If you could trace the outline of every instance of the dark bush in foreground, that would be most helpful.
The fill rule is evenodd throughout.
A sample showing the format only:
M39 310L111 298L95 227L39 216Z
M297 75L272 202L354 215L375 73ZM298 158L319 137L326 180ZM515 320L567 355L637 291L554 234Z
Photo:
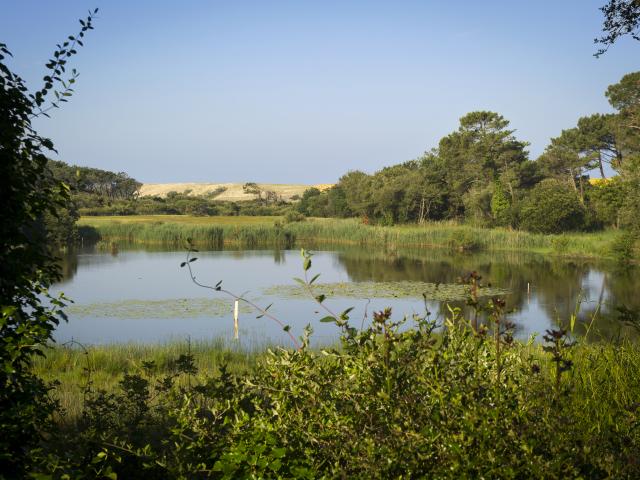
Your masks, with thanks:
M419 318L414 329L400 331L401 323L392 322L390 311L376 313L371 328L358 333L338 317L343 333L341 348L317 352L305 347L298 351L278 349L251 375L235 376L223 369L216 378L198 378L189 355L177 359L177 374L154 378L152 365L145 365L140 373L124 375L119 392L89 392L82 422L68 430L57 433L36 457L40 471L77 478L610 478L639 478L640 438L638 396L640 389L640 353L635 345L571 347L563 331L548 332L546 352L537 346L514 342L500 319L500 302L493 305L494 332L476 332L454 312L441 333L434 333L435 323ZM177 387L174 383L178 375L189 375L191 387Z

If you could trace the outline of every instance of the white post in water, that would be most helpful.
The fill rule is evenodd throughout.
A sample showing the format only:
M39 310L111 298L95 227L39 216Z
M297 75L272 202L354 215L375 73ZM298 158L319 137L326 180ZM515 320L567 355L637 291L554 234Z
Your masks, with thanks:
M234 307L234 311L233 315L234 319L234 339L237 340L239 339L238 323L239 309L239 301L235 299Z

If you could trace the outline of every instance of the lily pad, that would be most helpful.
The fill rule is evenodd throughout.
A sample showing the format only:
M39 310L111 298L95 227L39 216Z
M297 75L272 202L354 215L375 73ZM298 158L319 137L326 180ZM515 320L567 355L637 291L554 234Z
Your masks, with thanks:
M214 317L231 316L233 311L233 300L212 298L179 298L175 299L149 300L132 299L113 302L102 302L83 304L73 304L64 309L68 316L85 317L124 318L132 319L139 318L153 318L162 319L203 317L207 316ZM251 313L252 309L241 301L240 306L240 313Z
M312 298L313 296L324 295L328 298L334 297L349 298L423 298L423 294L428 300L443 301L460 301L468 299L471 293L470 286L462 284L441 284L421 282L345 282L314 284L311 294L307 288L301 285L282 285L269 287L263 290L263 294L292 299L301 298ZM485 287L478 290L478 297L485 297L502 296L508 294L508 290L496 288Z

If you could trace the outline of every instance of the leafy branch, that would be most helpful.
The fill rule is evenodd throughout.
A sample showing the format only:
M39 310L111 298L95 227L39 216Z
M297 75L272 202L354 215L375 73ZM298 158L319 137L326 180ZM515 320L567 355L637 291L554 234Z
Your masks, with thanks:
M610 46L614 44L619 38L629 34L635 40L640 41L640 3L636 0L609 0L609 2L600 9L604 16L602 32L605 33L601 37L594 39L594 43L604 45L593 55L597 58L607 52Z
M268 312L272 304L263 308L243 296L245 295L238 295L222 287L222 279L214 286L204 284L198 281L193 271L191 264L197 260L197 257L192 256L193 253L197 253L199 251L194 247L191 237L187 241L188 252L187 252L186 261L181 263L181 267L187 267L191 279L193 283L200 287L225 294L237 301L242 301L260 313L256 318L266 317L278 324L286 334L287 333L295 347L299 350L302 348L299 342L291 332L291 327L280 320Z
M54 108L59 108L59 103L64 103L68 101L68 97L71 97L74 91L72 87L79 75L76 69L72 69L70 77L65 81L61 76L66 73L66 65L69 58L77 53L77 46L83 47L84 45L82 40L88 30L93 30L92 22L99 9L95 8L93 11L89 11L88 17L79 20L81 28L77 35L71 35L61 44L56 44L57 48L48 62L45 66L50 72L42 78L44 83L42 88L29 96L38 110L31 113L29 118L34 118L42 115L49 117L47 112ZM48 100L48 95L52 91L56 99L50 101L50 105L44 109L43 106ZM53 87L59 83L63 88L59 90Z
M313 289L313 284L321 275L316 273L310 280L308 277L308 273L312 265L311 257L314 255L305 249L301 249L301 254L303 261L304 279L294 278L294 280L303 286L315 300L322 309L329 314L318 321L325 323L334 323L351 337L355 337L356 329L348 326L349 314L355 307L349 307L339 314L335 313L323 303L326 298L324 294L316 295Z

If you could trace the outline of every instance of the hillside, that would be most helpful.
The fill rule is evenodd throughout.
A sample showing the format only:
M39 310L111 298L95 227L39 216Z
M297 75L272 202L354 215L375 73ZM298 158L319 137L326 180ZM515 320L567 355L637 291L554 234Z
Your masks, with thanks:
M245 201L254 199L256 196L252 194L246 194L243 190L243 183L163 183L161 184L143 184L140 190L140 196L155 196L164 197L170 192L184 193L187 192L191 195L196 196L201 196L209 194L225 187L223 192L216 196L216 200L233 201ZM292 184L269 184L257 183L258 187L264 191L271 191L275 192L285 200L289 200L295 195L301 196L306 189L313 187L317 188L322 191L331 187L331 184L318 184L314 185Z

